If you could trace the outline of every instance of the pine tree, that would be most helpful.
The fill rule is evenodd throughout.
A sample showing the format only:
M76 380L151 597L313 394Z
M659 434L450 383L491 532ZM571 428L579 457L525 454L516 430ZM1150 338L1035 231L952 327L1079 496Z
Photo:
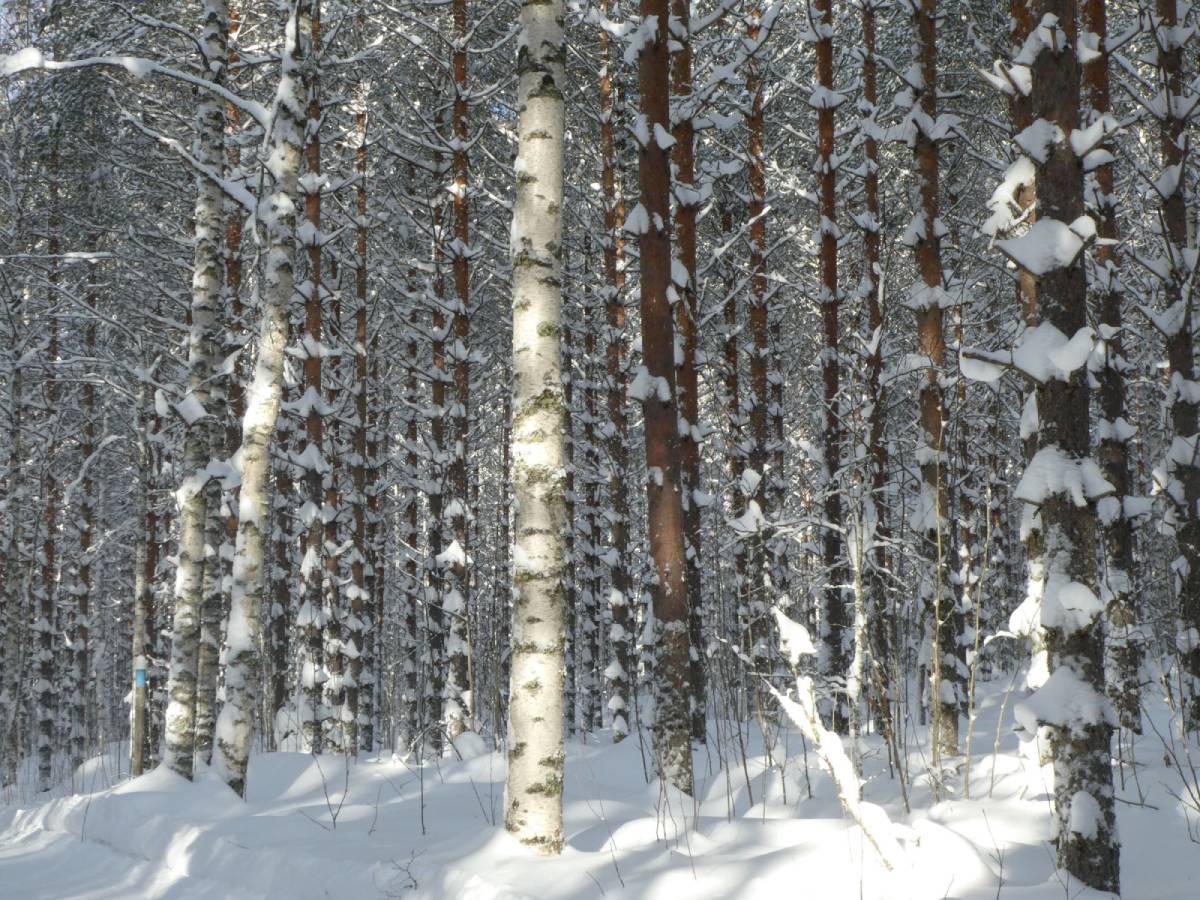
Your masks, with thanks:
M647 530L655 577L651 588L654 623L655 765L665 781L687 794L692 794L691 705L689 618L685 539L679 445L673 316L670 299L673 292L670 228L670 118L668 5L666 0L642 0L639 63L640 111L638 123L640 203L628 216L625 227L639 235L643 366L634 382L644 406L647 479Z
M1055 366L1036 384L1037 448L1016 493L1028 506L1025 517L1039 519L1044 542L1045 573L1038 614L1048 657L1049 680L1017 709L1019 722L1050 726L1059 866L1096 890L1119 891L1119 846L1116 835L1110 743L1113 728L1105 697L1103 607L1098 598L1095 499L1112 490L1090 457L1088 380L1085 368ZM1038 326L1027 333L1062 344L1091 335L1086 316L1085 243L1095 237L1095 223L1085 215L1083 167L1069 137L1080 127L1081 72L1078 53L1075 0L1039 0L1039 20L1015 61L1029 67L1031 111L1038 128L1024 131L1018 140L1035 165L1038 221L1026 236L999 244L1006 254L1037 279ZM1084 485L1082 499L1061 488L1063 472L1076 472ZM1060 248L1050 260L1035 251L1048 243Z

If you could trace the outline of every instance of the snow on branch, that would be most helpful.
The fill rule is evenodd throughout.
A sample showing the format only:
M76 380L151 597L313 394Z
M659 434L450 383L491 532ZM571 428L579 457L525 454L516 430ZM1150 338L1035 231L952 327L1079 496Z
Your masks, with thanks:
M1090 458L1077 458L1062 451L1059 447L1052 445L1041 448L1033 457L1021 478L1014 495L1017 499L1034 506L1041 506L1049 496L1062 495L1069 496L1076 507L1083 507L1090 501L1114 495L1116 489L1105 478L1099 466Z
M1043 322L1024 333L1019 346L1009 351L989 351L967 347L960 350L960 370L968 379L990 383L996 381L1005 370L1013 370L1036 384L1054 380L1068 381L1074 372L1085 365L1095 345L1095 332L1086 325L1069 338L1050 322Z
M1036 277L1040 277L1052 271L1071 267L1077 262L1083 252L1096 238L1096 226L1094 220L1085 214L1069 224L1053 219L1041 219L1034 223L1025 234L1020 237L996 242L996 247L1015 264Z
M258 210L258 202L255 196L235 181L224 177L218 172L200 162L189 152L185 149L180 141L162 134L146 126L133 116L125 115L122 119L146 136L162 144L172 151L196 173L212 182L227 196L248 212L256 215Z
M151 75L159 75L181 81L212 93L249 115L265 130L270 126L270 112L265 106L235 93L212 81L171 68L149 59L131 56L108 56L90 57L73 60L59 60L47 59L41 51L34 47L27 47L12 54L0 57L0 77L7 77L31 70L62 71L93 67L106 67L123 69L138 79Z
M781 693L767 682L767 687L793 722L807 739L812 741L819 757L836 785L844 811L860 828L889 873L908 869L905 855L894 834L894 827L885 810L878 806L861 800L861 783L838 735L826 729L818 714L812 678L797 675L795 700ZM774 613L779 629L782 647L794 669L801 656L815 654L815 649L805 627L789 619L776 609Z

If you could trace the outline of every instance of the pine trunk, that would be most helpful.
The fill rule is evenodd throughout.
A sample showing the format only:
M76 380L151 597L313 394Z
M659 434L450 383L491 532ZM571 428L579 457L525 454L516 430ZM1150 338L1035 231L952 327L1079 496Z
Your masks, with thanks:
M639 234L643 358L651 386L643 401L647 476L648 537L656 580L651 587L654 620L655 758L660 777L688 795L693 791L691 739L692 694L689 631L690 599L688 595L675 370L675 338L671 303L672 267L670 228L670 167L667 149L670 145L669 36L667 0L641 0L641 18L656 17L656 28L638 53L641 111L646 123L638 161L641 195Z
M953 592L952 535L948 527L950 474L946 449L947 416L943 389L946 343L943 321L945 298L940 247L944 228L939 217L940 197L940 165L936 131L938 68L936 42L937 0L923 0L913 11L917 70L912 117L919 209L914 212L918 221L910 229L918 280L912 287L909 303L916 316L918 353L928 364L919 391L919 414L924 446L918 452L922 485L918 516L928 581L923 590L930 631L930 705L934 735L932 744L939 756L954 756L958 753L959 709L964 697L959 644L963 620Z
M620 176L616 117L620 116L612 68L617 64L611 35L602 28L599 36L603 60L600 76L601 129L601 183L604 223L604 299L606 314L607 442L611 556L609 604L612 622L609 634L612 662L606 671L614 743L622 740L629 734L631 645L633 625L630 614L629 501L626 477L629 465L627 444L625 335L626 329L624 231L625 206ZM602 0L602 15L607 15L611 0Z
M1106 592L1108 690L1123 727L1141 733L1140 685L1141 649L1137 627L1137 598L1133 582L1135 570L1133 526L1124 509L1124 500L1132 491L1129 443L1133 430L1127 421L1123 327L1123 297L1120 276L1121 260L1114 246L1119 238L1115 185L1115 165L1107 161L1094 169L1093 213L1097 219L1097 236L1106 243L1096 247L1096 284L1091 287L1098 296L1104 343L1104 365L1098 374L1100 416L1098 453L1105 478L1115 488L1115 496L1099 507L1104 531L1104 585ZM1104 0L1087 0L1083 9L1083 37L1096 54L1081 66L1087 125L1111 115L1107 14Z
M470 584L469 572L471 511L469 498L470 326L470 245L468 79L468 21L466 0L452 0L453 36L452 64L454 96L452 111L452 194L454 239L450 244L455 297L452 320L453 340L452 346L454 399L449 415L452 430L448 479L452 498L446 511L452 542L445 564L448 580L442 601L446 623L447 674L443 715L447 732L452 740L472 726L471 641L469 632Z
M844 441L840 411L838 244L840 235L836 222L837 200L835 146L835 112L842 98L834 92L833 9L831 0L814 0L813 7L820 24L816 53L818 95L811 101L817 110L819 235L820 303L824 343L821 359L824 412L823 448L824 454L824 526L822 530L822 559L825 569L826 585L822 593L820 674L826 683L832 709L831 724L837 733L844 733L849 720L842 689L849 664L847 649L849 625L843 587L848 581L841 535L842 515L841 494L838 483Z
M675 47L671 56L671 84L674 102L672 160L674 168L673 196L675 201L674 248L685 284L673 279L675 316L681 339L682 357L676 369L681 422L679 439L687 562L687 580L689 600L689 639L692 647L691 666L692 704L691 739L702 744L706 738L705 663L703 649L703 588L701 546L702 511L697 499L701 490L700 443L703 432L700 421L697 357L699 342L697 298L697 219L701 196L695 185L695 143L692 58L690 30L690 0L671 0L671 13L678 28Z
M887 519L888 450L885 435L888 399L882 382L884 324L881 293L883 275L882 260L882 214L879 197L880 153L880 128L876 119L878 108L878 59L876 53L878 0L862 3L863 71L863 150L865 159L864 200L866 215L863 228L864 262L859 293L867 308L866 401L869 518L874 524L874 543L867 559L866 604L870 628L870 646L872 706L879 729L886 739L892 730L891 674L889 666L894 620L886 586L886 576L889 569L886 546L889 535Z
M1096 519L1094 502L1079 504L1069 493L1045 493L1035 514L1040 517L1045 546L1045 585L1040 612L1048 656L1049 682L1029 699L1041 721L1053 727L1051 741L1059 866L1089 886L1104 891L1119 892L1119 846L1116 835L1110 745L1112 725L1105 711L1104 636L1096 563ZM1076 0L1040 0L1039 17L1052 40L1028 46L1032 76L1032 115L1054 126L1057 139L1047 143L1041 159L1035 161L1039 220L1068 226L1085 214L1083 170L1067 136L1080 127L1080 68L1076 45ZM1089 392L1085 366L1037 385L1038 449L1028 472L1047 466L1091 467ZM1040 273L1038 288L1039 327L1051 326L1068 339L1087 326L1086 276L1081 252L1074 262ZM1061 703L1064 688L1072 693L1069 704ZM1053 699L1038 704L1041 696Z

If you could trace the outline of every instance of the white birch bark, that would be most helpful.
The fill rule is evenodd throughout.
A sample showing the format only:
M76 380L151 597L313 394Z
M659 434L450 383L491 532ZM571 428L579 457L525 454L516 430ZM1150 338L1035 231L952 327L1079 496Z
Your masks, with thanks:
M238 462L241 477L238 524L226 655L225 701L216 725L213 767L217 775L243 797L255 706L257 702L261 609L267 581L264 556L270 525L269 490L270 456L282 391L284 356L288 332L288 309L294 293L293 279L296 243L296 214L297 178L304 121L296 89L303 60L303 42L299 40L298 23L304 19L301 2L286 22L281 77L276 93L274 123L266 156L268 169L273 180L273 190L260 214L268 239L266 279L255 371L247 395Z
M184 444L184 474L176 496L179 509L179 562L177 568L168 691L164 764L186 778L192 778L195 735L200 622L206 542L206 485L210 477L211 430L214 423L205 410L216 352L215 311L221 295L221 269L222 193L208 177L197 175L197 197L194 210L195 241L189 345L189 390L177 408L186 425ZM211 171L221 171L224 134L222 101L213 93L205 90L200 96L197 112L196 160ZM225 0L205 0L201 43L206 61L206 78L215 83L221 82L226 58L228 11Z
M513 271L513 394L514 588L506 811L506 827L525 844L547 855L560 853L562 843L563 725L562 721L563 603L566 566L563 537L566 526L564 441L565 421L560 354L561 271L565 51L561 0L523 0L518 58L519 149L515 167L517 181L511 240Z

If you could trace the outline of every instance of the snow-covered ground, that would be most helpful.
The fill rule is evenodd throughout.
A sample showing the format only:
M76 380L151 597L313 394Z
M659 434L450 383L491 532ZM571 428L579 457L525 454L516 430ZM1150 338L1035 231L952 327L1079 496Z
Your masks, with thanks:
M947 778L953 799L932 800L923 747L911 747L908 815L879 740L867 739L865 798L887 809L905 851L907 871L886 873L858 828L844 818L833 786L808 747L809 772L797 732L786 734L787 766L767 769L756 727L744 733L751 755L745 766L731 751L723 767L715 750L697 752L698 804L646 784L637 736L615 747L601 739L569 745L565 787L566 848L560 858L543 861L521 847L503 831L503 757L483 750L473 758L431 761L420 767L386 756L346 767L338 758L285 753L256 756L251 763L249 799L244 804L208 774L189 784L162 770L91 793L59 797L43 804L0 807L0 896L6 900L66 900L70 898L347 898L459 898L475 900L530 898L813 898L1097 898L1056 871L1049 843L1051 819L1044 774L1010 731L1010 698L996 756L992 756L1003 692L999 687L984 697L974 732L970 799L961 798L961 772ZM1200 800L1186 747L1170 739L1171 717L1161 704L1149 710L1161 737L1148 727L1118 776L1124 898L1191 900L1200 897ZM97 758L76 775L79 784L113 779L114 762ZM1191 747L1190 757L1200 769L1200 748Z

